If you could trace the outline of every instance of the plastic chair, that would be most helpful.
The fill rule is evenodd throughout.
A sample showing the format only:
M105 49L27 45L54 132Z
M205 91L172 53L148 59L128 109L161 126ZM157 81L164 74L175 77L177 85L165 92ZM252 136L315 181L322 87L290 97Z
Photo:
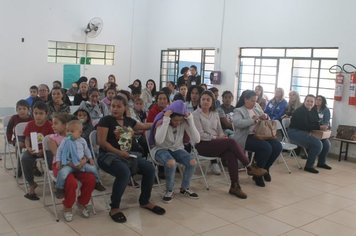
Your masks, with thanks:
M19 174L18 176L19 170L18 172L19 168L23 174L23 169L21 159L23 152L22 148L20 146L19 137L24 136L24 132L25 128L26 127L28 122L23 122L18 124L15 127L16 149L17 162L16 163L16 173L15 173L17 185L20 186L20 185L24 185L26 194L28 191L27 184L25 178L23 177L24 178L23 183L20 183L19 178ZM20 166L17 165L20 164Z
M3 163L4 169L9 170L13 170L15 176L16 171L13 159L13 154L17 155L16 154L16 149L13 145L8 142L6 132L8 124L12 116L5 116L3 119L3 129L1 132L3 133L4 137L4 156ZM9 158L11 162L11 167L8 167L7 164L7 159Z
M209 157L200 155L194 145L192 143L192 153L194 154L197 161L198 166L200 170L206 186L206 189L209 190L209 185L206 177L208 168L207 166L204 172L202 165L202 161L205 162L209 162L209 163L214 160L217 162L221 169L228 185L230 184L230 182L228 178L220 157Z
M291 143L287 132L286 130L286 126L284 125L288 125L289 127L290 121L291 120L284 119L283 118L282 123L278 120L276 120L277 124L277 129L282 131L283 137L281 142L283 150L287 151L289 152L289 156L293 158L296 162L299 169L302 169L302 167L298 160L297 156L295 152L295 148L296 149L299 147L296 145ZM280 155L286 166L289 172L290 174L291 172L282 154L282 152Z
M53 173L53 171L51 171L48 165L47 159L47 155L46 151L50 150L49 147L49 136L46 136L43 141L43 145L44 163L45 167L44 172L44 177L43 196L43 203L45 207L51 206L52 204L55 217L55 218L58 223L59 219L56 206L56 202L53 189L52 184L56 182L56 178ZM52 203L48 204L46 204L46 188L47 184L50 192Z

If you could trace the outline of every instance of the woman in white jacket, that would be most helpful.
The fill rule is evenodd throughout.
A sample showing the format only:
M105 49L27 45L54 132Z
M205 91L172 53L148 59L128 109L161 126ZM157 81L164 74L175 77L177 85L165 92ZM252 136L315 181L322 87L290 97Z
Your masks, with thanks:
M151 132L149 142L153 146L152 151L155 159L164 166L166 178L166 192L162 200L167 203L172 201L174 194L174 179L176 171L176 162L177 162L185 166L184 170L180 193L191 198L197 199L198 195L190 189L190 181L194 173L196 165L196 160L184 148L184 141L188 141L188 137L194 143L200 142L200 136L195 126L192 114L187 113L185 104L179 100L174 102L156 116Z

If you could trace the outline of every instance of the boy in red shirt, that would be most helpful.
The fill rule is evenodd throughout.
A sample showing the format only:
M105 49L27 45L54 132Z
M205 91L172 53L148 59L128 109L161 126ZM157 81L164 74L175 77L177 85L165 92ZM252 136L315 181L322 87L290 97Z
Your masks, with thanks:
M43 158L43 151L42 142L45 136L49 134L53 134L52 124L47 120L48 112L48 107L43 101L39 101L34 104L33 109L33 116L34 120L29 122L26 127L24 131L25 141L25 146L27 150L23 154L21 159L24 175L26 180L29 184L29 192L24 196L31 200L39 200L39 198L35 192L37 185L34 181L33 171L33 167L35 163L37 158ZM30 136L32 132L37 133L38 153L32 145ZM51 166L52 161L52 157L51 152L48 152L48 166Z

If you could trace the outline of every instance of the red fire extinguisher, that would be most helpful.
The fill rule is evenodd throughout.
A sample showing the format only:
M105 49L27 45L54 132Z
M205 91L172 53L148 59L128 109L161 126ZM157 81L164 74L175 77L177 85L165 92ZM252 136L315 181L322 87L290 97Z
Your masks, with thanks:
M342 99L344 83L344 75L340 72L339 72L336 77L336 84L334 98L335 101L341 101Z
M349 95L349 105L356 105L356 67L353 65L348 63L343 65L343 69L346 73L350 74L350 78ZM347 70L346 71L346 67L352 67L353 69L353 71L352 72Z
M349 94L349 105L356 105L356 73L352 73L350 77L350 81Z
M344 76L342 72L343 72L343 68L341 66L337 65L334 65L329 68L329 72L333 74L337 74L336 77L336 83L334 96L334 100L337 101L341 101L342 99L344 83Z

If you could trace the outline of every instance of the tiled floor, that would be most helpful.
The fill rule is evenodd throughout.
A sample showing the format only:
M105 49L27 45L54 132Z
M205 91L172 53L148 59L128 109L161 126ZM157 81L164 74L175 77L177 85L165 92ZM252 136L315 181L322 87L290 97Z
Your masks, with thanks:
M61 219L59 223L55 222L51 208L44 208L41 201L33 202L23 198L24 192L16 184L11 172L4 170L2 160L0 164L0 235L101 235L202 235L206 236L221 235L241 235L245 236L254 235L326 235L339 236L356 235L356 163L329 161L334 170L322 170L319 175L310 174L298 169L292 160L287 160L293 172L289 175L283 163L276 163L271 170L272 180L265 188L257 187L245 173L241 172L240 177L241 186L248 195L247 200L242 200L227 194L228 188L222 177L209 175L210 191L205 190L202 179L193 180L192 188L200 194L200 200L191 200L177 194L172 204L165 204L160 201L160 193L158 187L154 188L152 199L166 208L167 212L166 216L156 216L145 210L139 208L137 202L139 190L128 187L126 191L122 205L124 211L129 221L124 224L116 224L109 218L106 203L109 197L98 197L94 198L97 214L86 220L75 213L73 222L69 223L64 222L61 210L59 211ZM113 181L110 176L104 176L105 182ZM42 193L40 187L37 192Z

